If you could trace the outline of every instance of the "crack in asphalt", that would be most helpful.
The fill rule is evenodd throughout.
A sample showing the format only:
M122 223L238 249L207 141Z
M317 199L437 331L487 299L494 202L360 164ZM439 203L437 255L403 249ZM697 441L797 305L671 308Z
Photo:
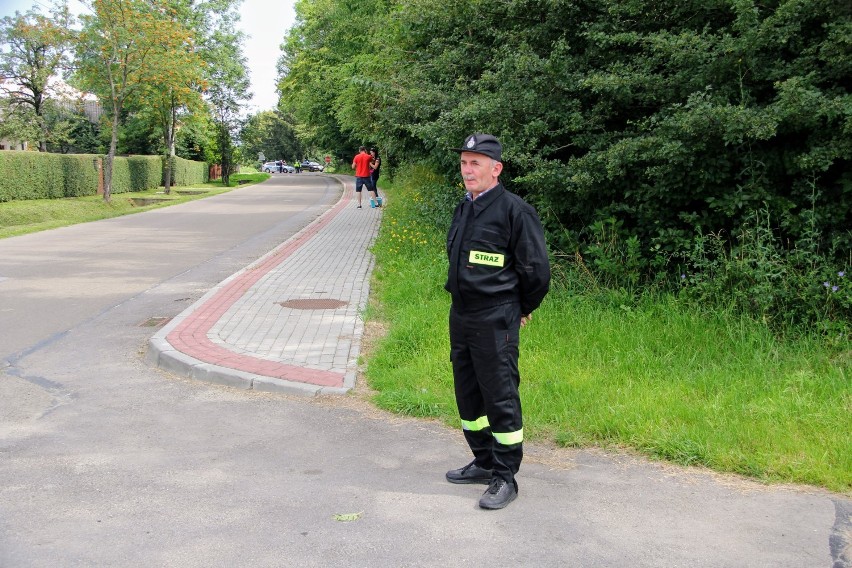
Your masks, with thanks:
M845 501L837 499L833 499L836 513L835 522L829 540L829 546L833 563L831 568L848 568L852 567L852 502Z

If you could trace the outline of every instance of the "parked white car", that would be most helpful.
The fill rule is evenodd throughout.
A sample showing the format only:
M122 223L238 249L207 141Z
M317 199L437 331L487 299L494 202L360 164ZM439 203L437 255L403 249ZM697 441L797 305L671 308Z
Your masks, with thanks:
M278 161L273 161L271 162L267 162L262 165L261 171L267 173L295 173L295 168L285 163Z

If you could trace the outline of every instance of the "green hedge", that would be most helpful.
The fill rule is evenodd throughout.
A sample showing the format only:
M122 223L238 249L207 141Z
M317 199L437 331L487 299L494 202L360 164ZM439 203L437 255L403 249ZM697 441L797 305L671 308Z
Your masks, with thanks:
M188 160L179 157L175 157L173 162L172 181L175 186L184 186L201 183L209 182L209 169L206 163Z
M155 189L162 185L163 175L163 159L159 156L132 156L127 158L131 176L131 187L130 191L141 191L149 189Z
M45 153L25 151L2 151L0 155L0 202L16 200L74 197L97 194L99 172L95 166L95 159L105 160L105 156L85 154L80 155ZM163 158L159 156L115 157L113 168L112 193L119 193L145 190L160 187L163 183ZM174 186L208 182L208 168L206 163L176 158L173 178Z
M113 164L112 193L120 193L159 188L162 182L162 160L160 156L132 156L130 157L116 157Z
M91 155L60 155L63 165L64 189L64 197L75 197L89 195L93 195L97 192L98 182L98 170L94 161L99 156Z
M113 162L113 166L111 182L111 193L121 193L131 191L130 170L129 165L126 158L122 158L116 157ZM104 158L104 168L106 168L106 161ZM104 175L106 176L106 171Z
M13 200L55 198L64 196L63 168L62 155L58 154L42 154L34 152L16 151L2 151L0 155L0 202Z

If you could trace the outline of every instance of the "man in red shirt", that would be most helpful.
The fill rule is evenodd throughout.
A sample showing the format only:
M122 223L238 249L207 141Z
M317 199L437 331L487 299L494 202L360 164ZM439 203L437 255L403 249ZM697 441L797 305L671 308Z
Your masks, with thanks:
M367 152L365 146L359 146L359 152L354 158L352 162L352 167L355 171L356 181L355 190L358 195L358 204L357 208L361 208L362 192L363 185L366 185L368 190L373 194L370 201L371 207L376 207L377 192L372 184L370 174L370 165L372 158Z

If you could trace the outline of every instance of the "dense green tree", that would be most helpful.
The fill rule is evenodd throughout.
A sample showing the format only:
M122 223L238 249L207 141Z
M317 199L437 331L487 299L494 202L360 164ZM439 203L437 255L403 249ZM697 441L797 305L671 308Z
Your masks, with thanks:
M231 171L238 165L235 159L237 154L236 139L242 126L241 105L251 97L246 59L242 52L243 32L234 31L234 25L239 19L235 1L221 0L208 3L215 6L215 10L211 10L206 21L206 33L202 35L203 41L200 51L206 63L206 79L208 87L204 97L210 109L212 120L217 158L222 167L224 184L228 184Z
M145 85L145 103L142 107L143 114L152 117L161 134L164 158L164 189L166 194L170 193L172 165L172 158L176 155L175 146L177 129L194 112L206 110L202 103L201 92L203 85L203 62L194 49L192 38L188 33L184 42L185 50L179 54L170 53L164 54L163 71L156 80Z
M351 158L359 145L379 138L379 125L375 118L382 109L377 97L373 59L380 51L371 47L377 26L381 26L390 3L383 0L371 0L355 3L332 0L300 0L296 3L297 23L288 33L282 46L283 53L278 63L280 101L279 108L283 113L297 116L296 132L306 148L326 148L342 159Z
M206 86L206 65L202 53L212 11L219 9L223 2L209 3L190 0L168 0L169 15L182 35L179 42L180 50L157 53L152 64L162 69L159 75L142 87L143 93L134 107L134 112L139 119L148 123L151 129L159 133L162 142L157 145L164 156L164 191L169 194L171 183L172 159L176 154L176 137L181 125L195 115L208 112L202 101L202 93Z
M190 116L178 129L175 143L176 149L176 155L185 159L212 163L216 162L215 145L213 140L214 130L212 119L208 113L197 113Z
M70 128L66 140L55 142L55 149L49 145L48 150L63 153L90 154L103 154L106 150L106 146L103 141L99 123L94 123L82 112L73 112L65 114L65 119L69 124Z
M336 0L297 3L298 21L285 40L280 83L282 99L304 126L299 133L308 139L353 141L370 136L405 161L428 159L449 173L455 171L453 148L471 131L490 131L505 142L504 181L540 207L555 247L569 253L577 251L592 263L606 263L606 237L631 245L642 269L650 274L688 262L696 237L711 233L737 235L758 210L767 212L777 238L794 244L818 228L820 250L844 258L852 248L852 103L849 92L852 69L852 5L841 0L712 1L518 0L448 3L435 0L373 1L363 7Z
M159 130L155 126L150 117L144 112L133 111L124 113L120 121L116 150L117 155L155 155L162 151L163 145Z
M44 132L35 118L34 112L30 109L15 105L7 98L0 97L0 131L0 138L4 138L17 142L26 142L29 144L37 144L40 139L44 136ZM41 124L47 125L46 121Z
M304 154L302 147L296 136L293 119L274 111L262 111L247 118L240 135L241 147L246 158L250 161L259 160L258 156L262 154L267 160L283 159L293 162L301 158Z
M241 52L241 34L227 33L216 33L213 38L218 43L212 52L217 54L216 61L210 72L210 85L205 96L212 112L218 158L222 168L223 182L228 185L230 172L238 164L234 161L235 153L235 139L242 125L242 120L240 112L242 102L250 98L248 78L246 72L245 59Z
M48 138L46 146L47 151L51 152L68 153L77 150L77 134L82 132L85 123L91 125L85 114L74 108L68 100L63 104L59 104L55 101L49 100L44 115L44 120L47 125Z
M151 84L162 84L173 68L180 65L187 54L187 45L191 37L187 30L175 17L175 12L165 0L91 0L91 14L81 16L83 27L77 47L79 81L90 91L98 94L112 120L111 128L112 136L105 165L104 198L108 202L111 196L112 166L118 142L120 121L126 106L146 95Z
M24 14L16 12L15 16L0 18L0 46L8 48L0 51L0 93L6 100L3 113L7 131L14 126L21 131L9 133L10 137L28 140L37 139L39 151L46 151L50 132L50 121L47 116L50 111L50 80L55 79L67 64L67 54L72 36L70 29L73 19L68 9L67 2L53 4L51 15L45 16L36 7Z

